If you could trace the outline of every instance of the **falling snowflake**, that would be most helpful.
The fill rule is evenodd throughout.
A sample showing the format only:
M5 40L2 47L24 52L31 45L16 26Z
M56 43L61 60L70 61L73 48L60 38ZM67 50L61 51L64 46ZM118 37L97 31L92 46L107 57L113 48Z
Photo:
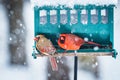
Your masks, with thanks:
M86 37L84 39L87 43L89 39Z
M13 9L12 11L11 9L10 14L13 15L14 13Z
M15 29L15 32L14 30L15 34L20 34L20 29L16 28L18 29Z
M21 30L21 33L24 33L24 30Z
M23 25L21 22L20 24L21 28Z
M22 64L26 65L28 63L25 62Z
M98 66L98 62L97 62L93 64L92 67L94 68Z
M52 76L50 75L52 74L48 73L48 77Z
M94 41L92 38L91 41Z
M97 46L95 47L94 48L95 51L99 50L99 47Z
M58 63L61 61L57 60L57 64Z
M58 29L59 28L62 26L58 25Z
M77 53L77 50L75 50L74 53Z
M61 64L65 63L63 61L63 60L60 60Z
M98 66L98 62L96 62L95 65Z
M9 40L12 41L12 37L10 37Z
M70 26L72 26L72 23L70 23Z
M17 36L16 35L11 33L9 39L9 43L12 44L16 45L17 41Z
M90 34L90 37L92 37L92 34Z

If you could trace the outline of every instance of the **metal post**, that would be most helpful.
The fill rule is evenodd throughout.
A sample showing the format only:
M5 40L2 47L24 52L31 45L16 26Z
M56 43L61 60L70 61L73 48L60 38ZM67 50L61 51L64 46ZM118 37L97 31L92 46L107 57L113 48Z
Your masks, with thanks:
M78 63L77 60L78 62L78 57L76 55L74 58L74 80L77 80L77 69Z

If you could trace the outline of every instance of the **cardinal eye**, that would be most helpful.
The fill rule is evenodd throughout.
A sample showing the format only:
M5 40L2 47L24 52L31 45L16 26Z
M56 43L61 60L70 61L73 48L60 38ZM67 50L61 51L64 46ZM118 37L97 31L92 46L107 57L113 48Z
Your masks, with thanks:
M66 37L62 36L60 38L60 43L63 44L65 43L65 38Z
M62 36L61 38L60 36L60 40L64 40L66 38Z

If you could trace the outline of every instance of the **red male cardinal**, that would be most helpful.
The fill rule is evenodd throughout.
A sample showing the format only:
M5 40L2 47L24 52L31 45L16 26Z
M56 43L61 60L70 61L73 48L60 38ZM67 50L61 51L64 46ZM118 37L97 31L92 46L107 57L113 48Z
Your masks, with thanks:
M92 44L98 46L99 46L101 45L90 41L86 41L83 39L73 34L60 34L60 36L58 40L58 45L62 48L66 50L76 50L80 49L81 46L86 43L88 44Z
M55 57L50 56L51 55L55 53L56 51L56 49L53 45L51 41L47 39L44 35L37 35L34 39L36 42L36 48L43 54L48 55L51 57L49 57L52 68L53 71L57 71L58 69L58 67Z

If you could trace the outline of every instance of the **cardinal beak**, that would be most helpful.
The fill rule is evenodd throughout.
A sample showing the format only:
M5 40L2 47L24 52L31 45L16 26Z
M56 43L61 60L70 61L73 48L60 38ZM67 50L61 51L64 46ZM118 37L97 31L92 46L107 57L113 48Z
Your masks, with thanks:
M35 37L34 40L37 41L38 41L38 37Z

